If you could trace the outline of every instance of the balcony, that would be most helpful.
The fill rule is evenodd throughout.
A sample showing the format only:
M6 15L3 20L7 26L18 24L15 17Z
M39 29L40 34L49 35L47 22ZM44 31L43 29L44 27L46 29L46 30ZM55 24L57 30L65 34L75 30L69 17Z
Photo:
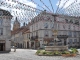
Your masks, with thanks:
M35 40L38 39L38 36L31 36L31 40Z

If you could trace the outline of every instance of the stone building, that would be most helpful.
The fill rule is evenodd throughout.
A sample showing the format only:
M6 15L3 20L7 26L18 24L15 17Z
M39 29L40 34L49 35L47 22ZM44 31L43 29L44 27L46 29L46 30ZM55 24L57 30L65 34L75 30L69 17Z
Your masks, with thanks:
M16 19L13 25L13 30L15 30L20 28L20 24L16 16Z
M16 47L19 48L29 48L29 38L27 38L27 34L29 33L28 30L29 30L27 26L26 25L28 24L23 23L23 26L20 27L20 23L17 18L16 16L16 19L13 25L13 31L11 31L11 36L12 36L11 41L12 43L11 44L13 47L16 43Z
M68 37L65 41L64 39L66 38L62 39L63 38L59 39L57 37L56 41L57 40L56 42L58 42L55 44L60 45L68 45L68 47L80 47L80 43L79 45L80 41L80 18L79 17L75 17L62 15L57 15L50 13L49 13L45 11L44 11L32 19L30 23L29 22L30 26L30 31L31 33L30 34L31 38L30 39L33 43L35 47L33 48L41 47L39 48L44 48L44 46L49 45L54 45L55 35L54 36L55 32L52 31L57 30L57 36L65 36L63 37L68 36Z
M18 29L13 31L12 37L13 39L11 40L14 40L18 43L20 43L20 40L23 47L24 48L35 48L35 49L39 48L43 48L47 45L51 45L49 46L55 45L55 43L54 43L56 39L56 46L57 45L61 46L64 45L68 45L68 47L80 47L80 43L79 45L80 41L80 17L75 17L63 15L58 15L46 12L47 11L44 11L42 12L36 16L31 20L31 23L30 21L27 25L23 24L25 25L23 29L23 27L18 28ZM55 38L55 34L57 35L56 37L59 37L55 39ZM17 22L18 26L19 26L19 25ZM56 32L56 33L54 32L55 30ZM17 45L18 47L18 44Z
M11 39L10 41L11 37L11 24L12 14L11 16L10 12L6 11L7 10L0 9L0 52L5 51L5 52L9 52L11 49Z

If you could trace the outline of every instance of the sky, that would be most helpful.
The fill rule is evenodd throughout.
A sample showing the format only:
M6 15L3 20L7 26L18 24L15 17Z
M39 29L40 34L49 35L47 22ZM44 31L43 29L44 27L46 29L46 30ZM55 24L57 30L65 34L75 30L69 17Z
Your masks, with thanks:
M43 11L44 9L53 13L53 11L51 5L50 5L49 0L42 0L44 2L44 4L40 0L33 0L34 2L31 1L31 0L0 0L0 4L3 2L5 3L7 3L8 6L10 4L11 6L21 6L21 5L18 4L18 3L14 3L14 1L18 1L26 5L28 5L32 7L40 10ZM30 16L32 15L32 16L35 15L36 17L37 13L35 14L35 13L33 13L32 11L28 11L26 10L26 11L23 11L23 9L21 7L20 10L11 7L8 7L4 4L3 5L0 5L0 8L10 11L11 13L14 17L12 20L15 20L15 17L18 17L19 20L25 20L25 17L28 17L29 20L32 18ZM57 4L58 0L51 0L51 2L55 12L57 7L56 3ZM29 8L26 8L26 9L29 9ZM16 11L17 11L17 14L16 14ZM35 3L37 3L36 5ZM36 2L34 3L34 2ZM46 4L44 5L44 4ZM45 6L45 5L47 5ZM42 6L40 7L40 6ZM42 7L44 7L42 8ZM47 8L47 7L49 7ZM43 9L43 8L45 8ZM48 8L50 8L48 9ZM49 10L49 9L51 9ZM23 14L25 14L23 15ZM34 14L32 15L32 14ZM24 15L26 15L24 16ZM39 5L39 6L38 5ZM22 6L23 7L23 6ZM46 6L47 6L47 7ZM51 11L50 10L51 10ZM29 15L30 15L30 16ZM27 21L28 21L28 20ZM24 22L24 21L23 22Z
M45 9L46 10L49 11L53 13L53 11L51 6L49 0L41 0L41 1L40 0L33 0L34 2L32 2L31 0L0 0L1 1L7 2L9 4L19 5L17 3L13 3L12 1L18 1L22 3L41 10L44 10ZM62 8L62 7L65 9L66 7L68 7L70 4L73 3L74 1L77 1L78 4L80 2L80 0L50 0L52 4L55 13L58 6L59 5L59 8ZM2 7L1 5L0 8L8 9L5 7L6 8ZM59 1L62 1L60 2L60 5L59 5ZM64 5L65 2L68 2ZM11 9L11 10L15 10L15 9ZM44 2L44 4L42 2ZM35 3L37 3L36 5ZM41 1L43 1L41 2ZM44 5L44 4L46 4ZM47 5L45 6L45 5ZM40 7L40 6L42 6ZM46 6L48 6L46 7ZM49 7L47 8L47 7ZM48 9L48 8L50 8ZM34 2L35 2L35 3ZM38 6L39 5L39 6ZM44 9L43 9L44 8ZM10 9L9 9L10 10ZM49 9L50 9L50 10ZM50 10L51 10L51 11ZM14 14L13 15L14 15Z
M49 9L53 12L52 8L50 4L49 0L42 0L45 3L45 5L40 0L34 0L34 2L38 3L36 4L38 9L44 10L45 9L49 11ZM55 12L57 8L57 5L56 4L57 4L58 0L51 0L52 6L53 6ZM40 5L41 7L37 6ZM46 8L45 5L47 6ZM42 8L42 7L44 7ZM47 7L49 7L47 8ZM48 9L48 8L50 8ZM30 1L30 0L29 0ZM44 9L43 8L44 8Z
M27 8L25 6L20 7L20 10L19 9L16 9L11 7L7 8L7 6L5 4L2 5L1 2L7 3L7 5L11 5L11 6L18 6L18 7L22 5L19 5L18 3L14 3L13 1L18 1L24 4L23 4L31 6L31 7L41 10L41 11L46 10L52 13L55 13L58 7L58 5L59 5L59 8L61 10L61 7L63 10L65 10L65 13L72 10L73 9L74 12L76 12L78 10L77 8L80 8L80 7L76 7L76 9L73 8L70 8L70 9L66 9L71 3L76 2L76 5L77 3L80 3L80 0L50 0L52 4L53 7L53 9L52 8L50 4L49 0L42 0L40 1L40 0L33 0L34 2L32 2L31 0L0 0L0 8L4 9L4 10L7 10L10 11L12 15L14 16L12 20L13 20L14 23L15 17L18 17L18 19L22 24L23 22L29 22L31 20L32 17L31 16L35 17L37 15L37 13L33 12L32 11L37 11L35 9L32 9L32 8ZM31 11L28 11L29 10L23 11L23 8L26 8L26 9L31 9ZM65 2L68 2L64 5ZM59 2L60 2L60 5L59 5ZM16 11L18 12L16 13ZM43 1L41 2L41 1ZM34 3L34 2L36 2ZM42 3L42 2L44 2ZM37 3L35 4L35 3ZM46 4L44 5L44 4ZM47 5L45 6L45 5ZM24 7L22 8L22 7ZM48 8L50 8L48 9ZM49 9L51 9L49 10ZM55 9L53 10L53 9ZM50 11L50 10L52 10ZM77 1L77 2L76 1ZM44 4L43 4L44 3ZM4 6L3 6L4 5ZM46 7L47 6L47 7ZM74 6L75 7L75 6ZM62 7L63 7L63 8ZM43 9L44 8L44 9ZM63 12L63 11L62 11ZM70 13L71 14L71 13ZM35 15L35 16L34 16Z

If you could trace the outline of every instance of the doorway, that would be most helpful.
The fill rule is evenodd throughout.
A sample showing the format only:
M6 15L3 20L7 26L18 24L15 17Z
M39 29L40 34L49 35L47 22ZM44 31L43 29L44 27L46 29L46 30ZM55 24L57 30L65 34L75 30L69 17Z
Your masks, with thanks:
M27 48L29 48L29 42L27 42Z
M0 51L4 51L5 49L5 43L0 43Z

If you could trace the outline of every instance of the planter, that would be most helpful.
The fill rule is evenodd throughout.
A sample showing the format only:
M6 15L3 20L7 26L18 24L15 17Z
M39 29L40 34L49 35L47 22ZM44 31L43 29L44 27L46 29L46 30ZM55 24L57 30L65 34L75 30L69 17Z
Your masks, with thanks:
M62 54L63 57L75 57L77 55L75 54Z
M71 54L72 57L74 57L78 54Z

